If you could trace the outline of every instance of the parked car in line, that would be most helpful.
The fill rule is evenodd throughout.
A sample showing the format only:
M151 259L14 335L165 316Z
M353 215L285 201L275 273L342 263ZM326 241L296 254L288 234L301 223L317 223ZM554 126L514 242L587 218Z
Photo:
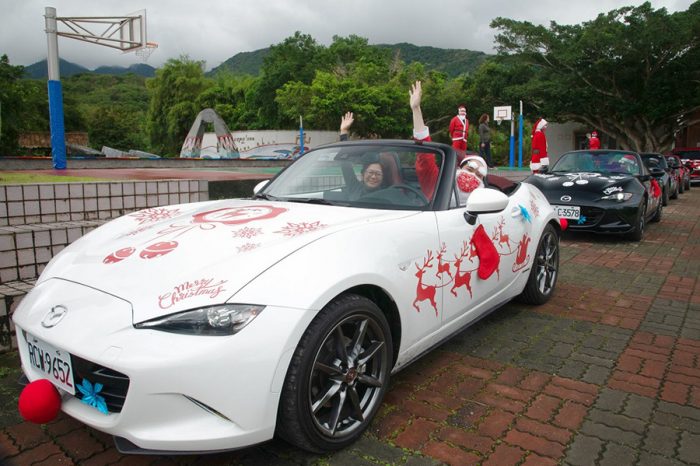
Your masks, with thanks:
M623 234L636 241L642 240L647 222L658 222L662 216L661 189L649 170L644 164L639 154L634 152L617 150L582 150L565 153L544 173L537 173L524 180L538 187L553 206L559 217L568 219L568 231L585 231L597 233Z
M685 188L690 189L691 184L694 183L700 182L700 147L691 147L687 148L674 148L672 153L680 158L682 163L689 169L689 181Z
M151 208L117 218L82 237L55 256L13 315L23 371L30 382L46 378L59 389L63 412L96 429L113 435L120 451L135 453L210 452L244 447L271 439L276 434L301 448L318 453L343 448L359 438L377 413L392 375L441 342L517 297L528 303L543 304L553 295L558 277L560 221L544 195L534 185L493 178L486 188L476 188L463 204L456 183L457 152L446 144L378 140L336 143L308 152L270 180L257 185L253 198L222 200Z
M678 193L684 193L686 183L690 184L689 183L689 171L685 165L683 164L678 156L670 154L666 154L664 157L666 158L668 167L671 171L670 173L673 178L675 178L678 188L675 198L672 194L671 197L672 199L676 199Z
M663 174L656 170L656 175L654 175L662 189L662 202L663 206L667 206L668 204L669 197L676 199L678 195L678 180L672 175L666 159L662 154L656 153L641 153L640 155L646 167L652 172L652 169L658 169L663 171Z

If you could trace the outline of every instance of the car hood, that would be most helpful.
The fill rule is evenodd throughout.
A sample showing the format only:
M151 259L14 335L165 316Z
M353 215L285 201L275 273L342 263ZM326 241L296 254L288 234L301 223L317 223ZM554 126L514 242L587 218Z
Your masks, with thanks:
M562 174L556 173L534 174L524 181L535 185L541 189L551 203L559 200L559 195L568 195L574 197L577 195L584 195L589 199L593 197L598 198L618 192L622 192L637 180L634 176L625 174L607 174L584 172L574 172Z
M79 239L55 257L41 275L40 282L55 277L83 284L129 301L132 305L134 323L187 309L225 302L250 281L277 262L318 239L344 229L397 219L417 214L412 211L389 211L282 202L275 202L240 199L152 208L126 215L104 225ZM304 264L300 264L299 273L304 273ZM269 285L274 294L274 284ZM320 257L319 262L329 259Z

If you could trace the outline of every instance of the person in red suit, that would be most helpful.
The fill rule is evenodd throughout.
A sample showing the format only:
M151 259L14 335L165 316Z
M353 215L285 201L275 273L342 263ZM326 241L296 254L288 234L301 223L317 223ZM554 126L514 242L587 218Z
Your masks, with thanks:
M536 173L541 171L550 164L549 163L547 148L547 142L545 132L548 122L543 118L539 118L533 126L532 143L532 153L530 165L532 172Z
M600 149L601 145L598 135L596 131L591 132L591 137L589 143L589 149L592 150Z
M472 155L468 156L462 151L458 151L459 162L456 168L457 173L456 181L460 194L460 203L466 203L466 199L469 193L478 187L483 187L488 170L487 164L480 156ZM427 198L432 200L436 186L440 170L434 154L430 153L418 153L415 164L416 173L421 189ZM422 85L420 81L416 81L411 87L409 93L413 122L413 138L420 141L431 141L429 129L424 122L421 109L422 91Z
M469 127L469 122L466 115L466 106L462 104L458 106L458 115L452 118L449 127L449 134L452 140L452 147L461 151L466 151L467 147L467 139Z

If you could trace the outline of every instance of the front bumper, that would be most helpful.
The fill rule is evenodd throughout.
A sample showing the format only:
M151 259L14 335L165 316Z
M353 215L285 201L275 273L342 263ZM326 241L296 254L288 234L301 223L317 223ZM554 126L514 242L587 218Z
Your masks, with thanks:
M39 285L23 300L15 315L22 368L30 381L44 377L30 363L25 336L27 332L72 355L129 376L128 390L121 411L104 414L82 402L78 397L63 392L62 410L69 415L94 428L127 440L140 449L179 452L219 451L244 447L271 439L274 433L279 395L289 361L299 339L314 313L297 309L268 307L240 333L226 337L189 336L133 328L129 306L123 301L90 288L59 280L50 280ZM53 328L43 328L38 318L44 311L47 304L58 300L69 308L69 316ZM65 300L65 296L79 297Z
M623 234L631 232L635 228L637 216L639 210L638 205L632 204L628 201L623 203L618 204L612 202L601 202L593 204L580 203L576 203L581 209L581 216L578 220L569 220L567 229L571 231L584 231L597 233L614 234Z

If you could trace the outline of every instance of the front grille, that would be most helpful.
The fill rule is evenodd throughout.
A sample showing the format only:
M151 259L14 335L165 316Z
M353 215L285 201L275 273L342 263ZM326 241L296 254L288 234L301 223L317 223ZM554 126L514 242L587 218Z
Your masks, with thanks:
M99 383L103 385L102 389L98 394L104 397L109 413L120 413L123 406L127 395L130 382L128 376L116 371L73 355L71 355L71 362L73 369L74 375L73 379L76 386L82 384L83 379L87 379L91 384ZM83 393L76 389L76 397L81 398Z
M581 206L580 211L580 219L578 220L571 220L569 224L573 227L586 227L595 225L600 222L606 210L597 207ZM583 217L585 220L581 222L580 221Z

